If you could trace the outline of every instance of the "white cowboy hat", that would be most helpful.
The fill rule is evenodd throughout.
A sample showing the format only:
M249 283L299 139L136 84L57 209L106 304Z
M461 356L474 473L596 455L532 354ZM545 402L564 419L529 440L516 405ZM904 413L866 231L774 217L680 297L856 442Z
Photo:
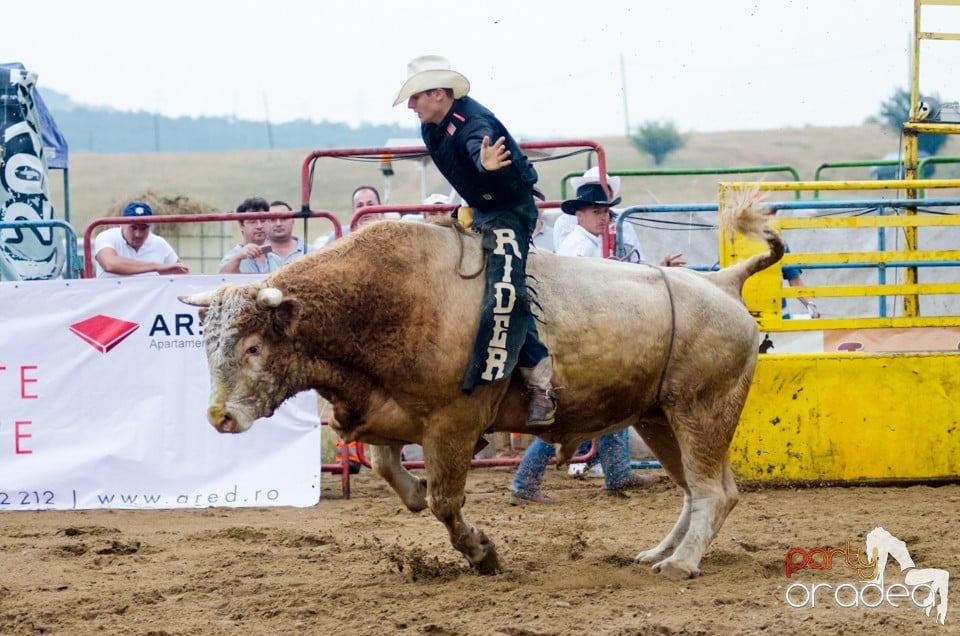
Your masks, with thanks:
M449 197L446 195L438 193L433 193L424 199L423 204L426 205L430 205L449 204Z
M448 60L442 56L428 55L418 57L409 62L407 69L408 77L398 93L393 105L396 106L416 93L437 88L447 88L452 89L455 100L464 96L469 92L470 84L466 77L459 73L451 70Z
M581 177L572 177L570 180L570 186L575 192L583 185L591 183L600 183L600 174L598 166L594 166L586 171ZM620 177L612 177L607 174L607 184L612 191L611 199L619 198L620 193Z

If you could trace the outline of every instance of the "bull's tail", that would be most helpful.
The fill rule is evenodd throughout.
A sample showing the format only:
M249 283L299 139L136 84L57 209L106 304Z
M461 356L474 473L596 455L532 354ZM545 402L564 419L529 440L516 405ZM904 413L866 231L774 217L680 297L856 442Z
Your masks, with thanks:
M750 276L776 263L784 256L785 244L782 238L769 223L769 211L760 204L759 190L755 187L747 189L733 191L732 197L727 206L720 214L720 228L722 237L730 237L736 232L765 242L769 248L768 252L756 255L719 271L708 274L712 281L733 296L740 298L743 284Z

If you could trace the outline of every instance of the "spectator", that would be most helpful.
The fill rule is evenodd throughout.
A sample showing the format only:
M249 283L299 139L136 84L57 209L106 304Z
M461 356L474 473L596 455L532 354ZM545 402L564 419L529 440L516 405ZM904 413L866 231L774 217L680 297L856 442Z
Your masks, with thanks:
M426 205L449 205L451 202L451 197L437 193L433 193L424 199L423 204ZM430 212L428 211L424 213L424 219L431 219L435 220L443 218L449 218L452 212L451 210L439 210L435 212Z
M359 473L362 466L357 450L357 442L350 442L347 444L348 452L348 472L352 475ZM336 445L336 450L335 463L341 463L344 445L343 440L338 438Z
M538 206L538 212L537 221L534 230L532 240L534 246L539 250L552 252L555 250L554 229L544 223L544 213L542 208Z
M352 209L354 217L366 207L378 206L382 204L379 193L376 188L369 186L360 186L354 190L352 198ZM364 216L357 221L357 229L361 228L370 223L386 218L383 212Z
M635 229L631 223L623 223L622 237L625 256L623 260L630 262L644 262L645 260ZM554 241L554 252L558 251L561 244L566 237L577 225L576 215L567 215L561 214L553 225ZM575 192L583 185L592 183L600 184L598 167L591 167L580 177L571 178L570 183ZM607 185L610 192L609 198L619 201L621 180L617 177L607 176ZM618 218L618 214L614 208L610 206L610 223L615 224Z
M189 274L189 268L182 263L172 246L163 238L152 233L152 224L145 222L124 225L108 229L98 234L94 242L94 257L98 277L111 277L150 274ZM152 209L147 203L140 201L132 201L125 206L122 212L122 217L152 217Z
M365 207L376 206L382 205L378 190L374 186L361 185L355 189L351 197L352 203L352 210L351 225L352 223L352 218ZM357 229L358 229L372 222L388 218L385 213L365 215L357 222ZM333 243L336 239L336 234L332 232L316 239L313 244L316 249ZM349 224L342 228L342 236L348 235L350 231Z
M426 205L446 205L450 203L450 197L446 195L438 193L432 193L424 199L423 204Z
M496 242L499 247L486 253L487 290L482 304L477 343L461 388L468 394L478 385L507 379L516 366L526 383L530 394L527 422L528 426L550 426L554 420L556 405L552 388L552 360L546 347L539 338L526 293L525 267L527 254L537 215L533 194L538 175L506 128L493 113L467 95L471 86L467 78L451 69L447 60L437 56L421 56L408 63L408 78L398 92L394 106L404 101L420 117L421 135L435 165L473 211L473 228ZM502 286L505 280L516 300L512 314L495 318L494 285ZM494 320L506 325L513 321L514 329L505 328L507 343L500 348L504 357L499 361L487 356L485 344L495 338Z
M614 184L619 185L619 178L608 178L608 193L605 193L599 179L582 181L577 188L577 198L562 202L561 208L565 215L576 217L576 224L563 237L557 248L557 254L565 256L581 256L601 258L603 254L602 242L604 234L614 218L611 208L620 202L620 197L607 198L615 194ZM631 229L632 237L624 240L628 255L626 259L631 262L645 262L636 234ZM659 264L663 266L681 266L687 264L682 259L682 254L678 253L666 256ZM624 236L629 237L627 228L631 226L624 224Z
M577 218L573 215L561 214L555 221L553 226L554 238L554 253L558 250L563 241L577 225ZM572 178L569 182L575 193L583 185L589 183L600 184L598 167L591 167L582 176ZM607 185L610 192L609 199L619 201L621 181L619 177L613 177L607 176ZM639 243L632 225L624 224L624 241L632 248L636 248ZM616 221L615 212L611 207L611 222Z
M629 456L629 429L625 428L617 432L600 436L597 457L602 470L604 481L604 491L619 491L646 487L653 481L652 477L645 475L634 475ZM543 494L542 487L543 477L550 459L554 457L556 453L554 446L537 437L526 450L514 478L511 496L511 503L524 503L529 502L543 504L553 503L551 498ZM577 451L581 456L590 449L590 442L584 442ZM574 470L570 474L581 474L581 470Z
M782 277L791 287L806 287L805 283L802 278L802 269L794 266L782 266ZM807 297L798 297L798 300L804 305L811 319L819 319L821 315L815 303ZM782 298L781 305L781 315L783 319L791 319L792 315L788 310L786 298ZM779 209L775 207L770 207L770 216L776 215ZM785 253L790 253L790 246L785 244Z
M619 203L620 197L609 200L598 180L580 184L577 188L577 199L563 201L561 208L566 215L576 215L577 224L560 245L558 255L602 258L602 235L610 224L610 207ZM629 429L625 428L617 432L600 436L597 456L602 469L606 490L612 491L644 487L650 483L650 477L633 474L629 456ZM555 454L555 447L537 437L526 451L514 479L512 494L512 502L552 503L550 499L542 493L542 481L548 462ZM571 466L571 474L582 474L588 467L576 464ZM584 443L578 450L579 455L585 454L589 449L589 443ZM669 264L679 260L678 256L664 260Z
M264 273L276 271L282 264L280 258L272 253L272 246L266 245L268 225L272 225L272 221L260 219L238 220L242 239L240 243L230 250L220 261L219 273ZM250 212L270 212L270 206L264 198L253 197L244 200L237 208L236 212L240 214Z
M409 214L403 215L401 220L409 222L413 221L420 222L430 219L449 218L451 211L445 210L433 212L428 211L423 213ZM422 202L424 206L443 205L447 205L451 202L449 196L437 193L433 193L426 197Z
M352 210L353 216L366 207L381 205L380 195L376 187L363 185L356 188L352 195ZM358 459L356 442L350 442L347 446L349 469L349 474L355 474L359 472L362 465ZM357 225L358 229L372 222L384 219L383 213L361 217ZM332 243L336 238L335 233L332 232L314 241L314 247L321 247ZM336 446L336 462L341 462L344 445L342 440L338 438ZM350 229L349 225L343 228L343 236L349 235Z
M802 287L806 286L802 278L802 270L794 266L782 266L782 277L791 287ZM806 297L798 297L798 300L804 305L811 319L819 319L821 315L815 303L810 299ZM793 317L787 308L787 299L782 297L781 311L783 319L790 319ZM789 253L790 249L788 245L785 245L785 253Z
M267 237L273 253L278 257L282 266L310 252L313 248L309 246L299 237L293 235L294 218L272 221L273 225L268 232ZM275 201L270 204L269 211L274 213L291 212L292 208L286 203L282 201Z

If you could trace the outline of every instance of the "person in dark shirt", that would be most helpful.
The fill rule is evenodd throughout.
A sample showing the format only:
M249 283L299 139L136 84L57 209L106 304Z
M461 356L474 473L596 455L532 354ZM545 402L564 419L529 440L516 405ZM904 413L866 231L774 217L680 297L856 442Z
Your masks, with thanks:
M404 101L420 117L422 138L437 168L473 211L473 230L481 232L486 256L486 289L475 347L461 389L469 394L475 386L508 378L515 367L519 369L531 394L527 423L531 426L550 426L554 420L556 404L551 383L552 360L546 347L540 340L527 298L525 264L538 213L534 198L534 188L538 175L506 128L492 112L468 96L470 85L466 77L452 70L444 57L422 55L409 63L407 79L398 93L394 106Z

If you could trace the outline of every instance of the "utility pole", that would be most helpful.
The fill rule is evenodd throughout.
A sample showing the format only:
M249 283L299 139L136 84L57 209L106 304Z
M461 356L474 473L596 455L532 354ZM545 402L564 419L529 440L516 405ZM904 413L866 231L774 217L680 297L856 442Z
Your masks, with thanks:
M622 89L625 130L625 136L629 139L631 133L629 121L629 116L627 96L627 88L624 57L621 52L620 57L621 83Z
M267 94L264 90L263 95L265 117L265 121L267 133L268 143L268 148L273 151L274 148L274 143L273 132L269 117L268 102Z

